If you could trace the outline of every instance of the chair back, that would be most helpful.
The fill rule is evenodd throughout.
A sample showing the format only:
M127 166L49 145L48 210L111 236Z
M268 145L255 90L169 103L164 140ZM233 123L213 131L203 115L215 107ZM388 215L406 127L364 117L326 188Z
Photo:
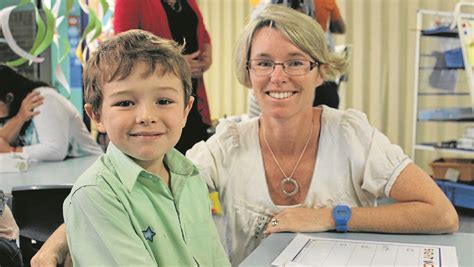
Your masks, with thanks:
M30 260L50 235L64 222L63 217L62 208L64 200L68 195L72 189L72 185L40 185L38 186L21 186L12 188L12 209L13 215L20 229L20 249L22 253L24 265L29 266Z

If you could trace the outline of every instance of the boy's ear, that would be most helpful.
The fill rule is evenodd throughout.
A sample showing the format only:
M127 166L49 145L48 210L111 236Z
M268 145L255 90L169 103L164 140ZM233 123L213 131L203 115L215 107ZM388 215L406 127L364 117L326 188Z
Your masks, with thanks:
M194 97L192 96L190 96L188 102L185 107L184 109L183 118L183 125L182 127L184 128L186 124L187 118L194 102Z
M96 125L99 132L106 133L106 130L102 122L99 114L95 114L93 111L92 105L88 103L87 102L84 106L84 108L88 116Z

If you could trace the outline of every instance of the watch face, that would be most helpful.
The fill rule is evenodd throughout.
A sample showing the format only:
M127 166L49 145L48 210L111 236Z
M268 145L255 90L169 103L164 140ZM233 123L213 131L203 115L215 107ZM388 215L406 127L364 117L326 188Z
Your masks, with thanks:
M351 210L350 209L348 206L336 206L334 209L334 214L335 219L349 219Z
M347 232L348 230L347 224L351 216L351 208L345 205L339 205L333 208L333 217L336 224L336 231L341 232Z

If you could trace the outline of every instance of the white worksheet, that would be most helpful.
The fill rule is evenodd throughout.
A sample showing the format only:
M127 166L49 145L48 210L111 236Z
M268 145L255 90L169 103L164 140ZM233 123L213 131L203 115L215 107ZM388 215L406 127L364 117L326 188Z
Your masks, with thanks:
M318 238L300 234L298 234L276 259L272 262L272 266L292 266L290 267L302 266L373 266L434 267L458 267L457 261L456 248L451 246L445 246L418 244L383 242L343 239Z

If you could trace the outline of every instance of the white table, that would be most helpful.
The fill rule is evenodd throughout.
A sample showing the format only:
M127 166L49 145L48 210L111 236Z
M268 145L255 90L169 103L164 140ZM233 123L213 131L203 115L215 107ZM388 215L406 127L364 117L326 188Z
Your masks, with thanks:
M10 193L12 188L16 186L41 185L50 185L73 184L76 180L98 157L95 155L91 156L76 158L71 158L63 161L51 162L36 162L30 163L27 171L16 173L4 173L0 174L0 189L7 193Z
M387 234L359 233L342 233L327 232L323 233L303 233L308 235L325 238L349 239L388 242L409 243L427 244L449 246L456 246L458 262L460 267L474 267L474 234L468 233L459 233L443 235L409 235ZM293 239L295 235L294 233L279 233L271 235L267 238L239 265L240 267L261 266L270 266L273 261Z

